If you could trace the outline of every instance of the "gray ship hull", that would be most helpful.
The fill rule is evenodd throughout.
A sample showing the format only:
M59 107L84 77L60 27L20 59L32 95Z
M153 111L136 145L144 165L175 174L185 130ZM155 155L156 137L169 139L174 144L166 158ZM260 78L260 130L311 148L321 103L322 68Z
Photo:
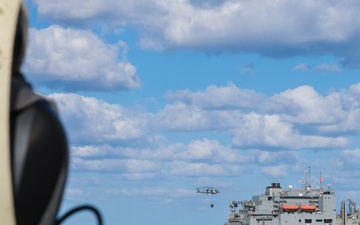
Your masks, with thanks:
M227 222L223 225L360 225L359 213L355 202L349 199L349 208L347 213L344 201L341 205L340 215L336 211L336 197L333 190L323 190L322 187L313 190L309 184L305 189L294 189L290 186L287 190L282 189L279 183L272 183L272 186L266 187L265 194L252 196L251 201L234 201L230 204L231 212ZM237 211L238 207L241 208Z

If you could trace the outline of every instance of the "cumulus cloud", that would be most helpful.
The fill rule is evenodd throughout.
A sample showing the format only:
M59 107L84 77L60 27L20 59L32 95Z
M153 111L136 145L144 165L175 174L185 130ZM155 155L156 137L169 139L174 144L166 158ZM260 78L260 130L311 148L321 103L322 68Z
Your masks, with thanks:
M348 150L344 150L341 154L342 166L353 166L358 165L360 158L360 149L346 149Z
M105 145L99 146L90 145L86 145L84 146L73 146L71 150L73 156L80 157L91 157L98 156L96 157L102 156L109 155L109 150L108 150L110 146L103 146Z
M195 190L181 188L177 188L169 190L170 189L160 188L145 188L141 189L110 189L105 191L104 194L106 197L121 196L155 196L170 197L175 196L180 197L178 198L193 196L197 193L193 191Z
M273 166L279 163L280 162L285 162L285 160L287 164L291 164L294 165L299 159L297 152L293 151L286 151L274 152L266 151L254 150L250 150L250 157L251 161L255 161L265 166Z
M214 140L203 139L201 140L195 140L190 143L184 151L179 153L178 157L182 159L201 160L220 162L235 163L242 163L246 162L247 158L242 156L235 150L229 147L222 146L218 141Z
M323 96L316 92L312 86L302 86L281 92L272 96L268 96L249 90L243 90L232 84L223 87L209 86L206 90L194 92L189 90L170 92L166 94L166 98L172 101L156 114L131 110L117 104L111 104L95 98L82 96L77 94L53 94L49 96L57 102L71 140L75 146L73 154L83 157L101 157L101 154L112 154L117 157L126 154L133 154L126 146L137 144L144 146L150 145L158 147L157 156L168 157L172 154L181 155L177 149L187 150L186 156L193 159L205 159L207 154L218 158L225 157L219 152L227 152L230 156L232 151L210 140L194 141L188 146L176 144L159 147L166 138L161 135L162 131L183 132L217 131L232 137L232 144L237 147L246 148L260 147L265 148L294 149L311 149L342 148L348 146L350 136L360 133L359 123L360 117L359 84L353 85L349 88ZM115 149L111 147L101 146L102 152L90 145L98 146L106 143L121 144L119 148ZM152 155L147 151L141 151L140 155Z
M29 33L29 46L24 69L31 79L59 90L87 90L91 91L108 90L117 90L132 89L140 87L140 82L136 74L136 68L127 59L127 54L128 48L126 43L119 41L115 44L106 44L94 33L88 30L82 30L70 28L64 28L57 25L53 25L39 30L32 28Z
M285 177L287 176L288 166L286 165L276 165L278 166L265 167L261 168L261 172L266 175L272 177L278 178L281 177Z
M296 149L309 149L338 148L347 146L349 143L346 137L338 135L346 131L357 132L354 125L359 111L354 105L357 101L349 96L354 96L349 91L333 92L326 96L322 96L309 86L302 86L284 91L272 96L266 96L250 90L243 90L230 83L228 86L222 87L210 86L204 91L193 92L188 90L167 93L167 99L173 101L157 114L157 123L161 128L176 131L195 131L212 130L225 132L233 136L233 145L240 147L262 147ZM348 110L343 107L352 103L352 109ZM357 90L355 85L351 90Z
M360 103L359 99L360 95L359 89L360 85L358 84L353 84L349 89L345 89L340 92L332 93L327 97L332 100L333 104L332 110L333 114L337 116L337 122L332 124L324 125L319 126L319 131L326 133L342 133L350 135L355 135L360 133L360 127L356 124L359 124L360 120L360 111L359 109Z
M237 147L244 148L313 149L342 148L348 146L350 137L359 133L360 111L360 84L353 85L348 89L331 92L327 95L320 95L312 86L302 86L269 96L249 90L243 90L230 83L228 86L210 86L203 91L194 92L189 90L170 92L166 94L166 98L172 101L157 113L139 112L125 108L117 104L111 104L95 98L82 96L78 94L53 94L49 96L57 102L68 132L74 146L73 154L83 157L101 157L101 154L110 154L120 157L125 155L134 154L125 146L151 146L147 149L152 149L157 145L156 157L169 157L173 154L180 156L178 149L189 151L183 158L187 157L200 160L206 159L206 154L225 160L219 152L226 152L231 155L231 150L207 139L192 142L189 146L179 144L160 146L166 140L163 131L182 132L192 132L215 131L227 135L232 138L232 144ZM116 149L111 147L101 146L101 152L91 145L116 144L121 145ZM152 155L147 151L140 151L139 156Z
M176 103L174 104L165 106L165 108L157 115L158 119L154 122L155 127L156 125L163 128L167 127L167 129L172 130L183 130L187 131L196 130L206 130L212 122L206 115L206 112L205 112L196 106L189 106L183 103Z
M195 92L189 90L170 92L166 95L170 103L157 113L138 112L124 107L118 104L111 104L95 98L82 96L78 94L52 94L48 96L56 101L62 118L72 143L71 153L72 159L72 168L76 171L118 172L126 180L153 179L157 176L234 176L251 167L252 163L257 163L262 167L269 167L275 176L284 176L278 167L280 162L296 164L300 157L293 150L339 149L348 147L352 136L359 133L360 103L360 84L355 84L347 89L331 92L326 95L321 95L311 86L302 86L269 96L249 90L243 90L230 83L228 86L210 86L204 90ZM226 146L219 140L204 138L191 140L187 143L169 143L165 133L170 130L172 132L184 131L199 132L217 132L221 135L227 135L232 143ZM357 151L346 151L341 156L342 162L350 164L356 157ZM239 98L244 99L244 102L234 100ZM232 98L235 102L228 101Z
M146 115L141 113L137 114L134 112L128 110L117 104L110 104L101 100L91 97L87 97L71 93L57 93L47 96L57 102L60 114L66 125L66 129L73 143L73 144L86 142L87 143L94 143L115 142L119 143L133 140L143 138L147 131L147 122Z
M76 26L80 24L88 24L88 21L98 21L98 26L105 21L109 24L124 26L133 26L141 31L141 38L139 42L143 47L160 49L167 48L190 48L205 51L223 51L254 52L273 57L295 55L331 54L347 59L343 61L354 63L354 59L358 58L360 27L360 22L356 19L360 9L358 2L354 0L344 2L326 1L327 0L302 2L294 1L273 1L269 0L243 1L224 0L220 1L208 1L204 4L197 1L178 1L156 0L146 1L140 0L129 2L111 0L101 1L91 1L84 6L81 1L73 1L67 0L59 2L53 1L35 0L40 15L62 22Z
M152 171L158 168L158 165L155 163L147 160L129 159L109 159L89 160L85 160L77 157L73 157L71 162L71 166L76 170L94 171L103 172L147 172Z
M242 165L232 164L218 164L202 163L178 161L173 161L164 167L162 173L166 175L177 176L230 176L239 175L242 171L246 169L246 167Z
M180 144L173 144L169 145L161 144L152 148L147 147L143 148L129 147L114 147L107 145L76 146L72 147L72 168L76 171L82 171L87 170L101 172L114 172L121 173L122 177L128 180L150 179L155 177L155 173L159 176L176 176L183 175L200 176L212 174L217 175L231 175L236 174L242 170L237 164L245 164L250 162L249 157L243 155L237 150L230 147L223 146L216 140L203 139L191 141L188 145Z
M295 116L291 118L287 117L292 122L307 124L319 124L336 123L340 121L342 116L344 116L344 112L341 106L341 102L334 96L337 94L336 92L332 93L327 96L323 96L319 95L313 87L309 86L301 86L296 88L287 90L271 97L276 100L276 102L284 105L288 104L292 105L293 111L289 112ZM290 113L285 111L281 113ZM287 107L288 110L291 107Z
M241 89L232 83L228 83L228 86L219 86L211 85L207 87L204 91L195 92L188 90L183 90L171 92L166 93L165 98L172 101L179 101L191 105L195 105L202 108L217 109L250 109L254 108L255 102L258 103L264 101L265 96L253 90Z
M282 121L280 117L276 115L267 115L263 116L253 113L252 114L246 115L243 122L233 133L233 145L240 147L247 147L251 146L256 147L284 148L291 149L307 149L330 148L340 148L348 145L347 139L343 137L326 137L318 135L312 135L302 134L294 128L292 124Z

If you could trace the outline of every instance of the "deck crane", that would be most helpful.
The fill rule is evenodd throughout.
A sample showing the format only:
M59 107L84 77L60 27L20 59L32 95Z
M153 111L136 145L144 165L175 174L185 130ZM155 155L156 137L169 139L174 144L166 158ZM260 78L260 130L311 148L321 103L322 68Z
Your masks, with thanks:
M350 213L354 212L358 212L357 206L356 205L356 201L352 200L349 196L348 198L349 204L349 209Z

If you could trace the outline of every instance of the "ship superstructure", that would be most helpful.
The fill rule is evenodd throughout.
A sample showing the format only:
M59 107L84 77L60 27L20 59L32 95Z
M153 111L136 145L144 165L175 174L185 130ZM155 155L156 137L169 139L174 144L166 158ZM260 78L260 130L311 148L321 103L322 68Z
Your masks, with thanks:
M320 187L313 189L308 181L305 188L295 189L291 186L284 190L279 183L272 183L271 186L266 187L264 194L252 196L252 199L248 201L232 201L230 205L231 213L227 222L223 225L351 225L360 225L359 213L355 202L349 198L349 209L347 213L344 200L341 205L340 214L337 215L336 208L336 199L335 192L329 187L324 191L320 182ZM322 182L322 177L319 181ZM241 208L237 211L238 207Z

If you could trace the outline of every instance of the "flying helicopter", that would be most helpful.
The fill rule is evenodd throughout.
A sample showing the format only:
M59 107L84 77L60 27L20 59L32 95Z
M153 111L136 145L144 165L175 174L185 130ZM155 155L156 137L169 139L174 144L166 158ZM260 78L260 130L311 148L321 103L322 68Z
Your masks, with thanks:
M212 187L206 187L202 190L201 191L198 187L197 189L197 193L206 194L206 195L210 194L215 195L219 193L220 193L220 191Z
M205 187L202 189L197 188L197 193L209 195L209 194L214 195L218 194L219 192L220 194L220 191L212 187ZM212 199L211 202L210 207L213 208L214 208L215 205L212 203L213 201Z

